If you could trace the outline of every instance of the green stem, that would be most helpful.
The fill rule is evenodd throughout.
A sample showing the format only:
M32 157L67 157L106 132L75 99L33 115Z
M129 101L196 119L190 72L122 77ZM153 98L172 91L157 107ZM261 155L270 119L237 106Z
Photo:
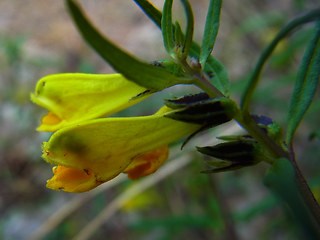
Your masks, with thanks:
M283 27L271 43L265 48L260 57L249 80L248 85L242 97L241 105L241 109L248 112L249 107L255 90L259 81L262 70L267 59L268 59L279 42L292 31L292 30L301 25L320 18L320 9L316 9L307 13L307 14L293 20Z
M195 70L191 67L190 66L186 60L186 59L182 58L184 59L179 59L179 63L188 74L192 75L193 79L192 84L196 85L197 86L206 92L211 98L220 97L224 97L223 93L222 93L214 86L210 83L210 81L207 76L202 73Z
M235 116L235 120L245 129L246 129L251 136L255 139L275 158L280 158L284 157L288 159L294 167L295 173L295 177L299 190L304 201L307 205L311 214L314 218L316 222L316 225L320 226L320 207L315 199L313 194L302 173L295 159L294 155L284 149L280 146L263 131L262 131L249 113L249 112L243 110L239 110L237 115ZM216 88L210 84L207 80L203 78L203 75L197 74L198 77L194 84L201 88L211 97L217 97L219 93L217 93ZM269 161L265 161L269 163Z
M200 74L194 74L195 79L194 84L198 86L198 87L202 89L212 98L219 97L223 97L224 95L215 87L203 76ZM202 78L202 80L198 80L201 78Z
M318 225L318 231L317 231L320 237L320 227L319 229L320 221L320 206L314 196L310 188L297 163L295 159L295 157L292 153L291 159L290 157L289 160L293 166L295 170L295 175L297 184L307 206L309 206L311 213L314 217Z
M268 150L269 153L275 158L280 158L282 157L289 158L289 153L285 151L282 147L275 143L275 141L268 136L267 133L260 128L249 113L241 111L239 111L239 113L235 116L235 120L245 129L247 130L249 134Z

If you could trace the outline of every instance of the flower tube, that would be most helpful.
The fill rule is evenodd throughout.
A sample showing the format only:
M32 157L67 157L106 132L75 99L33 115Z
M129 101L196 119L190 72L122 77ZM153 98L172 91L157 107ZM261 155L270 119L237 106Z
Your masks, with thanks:
M166 146L170 143L189 135L198 130L201 126L198 124L182 122L165 117L165 115L173 109L166 107L162 107L156 114L142 117L106 118L85 121L59 130L52 135L49 141L44 143L42 157L48 162L57 166L53 169L54 174L53 178L48 181L47 187L57 190L63 190L69 192L83 192L94 188L102 183L111 179L123 172L127 172L130 178L135 179L152 173L156 171L168 157L168 151Z

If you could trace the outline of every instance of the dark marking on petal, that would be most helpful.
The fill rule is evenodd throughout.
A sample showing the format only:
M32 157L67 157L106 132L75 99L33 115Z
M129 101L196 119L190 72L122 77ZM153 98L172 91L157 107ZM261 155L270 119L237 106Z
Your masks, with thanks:
M139 97L150 93L151 91L152 90L147 90L149 89L145 90L144 92L138 94L136 97Z

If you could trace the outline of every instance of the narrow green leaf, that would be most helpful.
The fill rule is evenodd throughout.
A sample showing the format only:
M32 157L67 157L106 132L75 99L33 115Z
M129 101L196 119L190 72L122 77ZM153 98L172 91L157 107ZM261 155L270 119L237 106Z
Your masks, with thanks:
M217 59L212 56L209 56L205 65L204 72L206 72L210 78L211 83L226 96L230 95L229 94L230 88L230 83L228 75L226 70L223 64Z
M161 21L161 26L163 38L164 45L166 49L167 52L173 57L174 57L174 50L175 44L173 32L172 15L172 8L173 0L166 0L163 7L163 13Z
M67 4L72 17L79 30L84 38L94 50L116 70L130 80L153 91L158 91L173 85L184 83L188 83L188 79L178 77L164 68L159 67L146 63L142 62L119 48L110 41L104 37L93 27L80 8L73 0L66 0Z
M180 25L179 22L175 22L174 30L175 30L174 36L175 38L175 42L177 46L183 46L184 42L184 36Z
M228 76L225 68L222 63L212 56L210 55L208 58L204 71L210 76L212 84L221 91L224 95L228 95L230 89L230 85ZM151 4L150 3L146 4L147 0L134 0L140 7L157 26L161 29L161 12ZM200 47L197 43L193 41L189 52L189 56L199 60L200 52Z
M194 18L192 8L188 0L181 0L182 3L185 10L187 21L186 33L183 50L182 52L184 57L186 58L189 55L190 49L192 45L193 40L194 24Z
M222 3L222 0L210 0L210 2L206 19L204 34L203 36L201 49L200 56L200 64L204 67L207 60L213 49L218 32L220 23L219 24L220 19L220 15Z
M295 173L293 168L290 162L285 158L280 158L282 159L277 159L265 176L264 181L265 185L270 188L272 192L284 202L284 207L289 207L288 211L301 228L304 235L305 239L318 239L320 233L319 227L316 222L309 210L302 197L295 180Z
M294 90L292 95L289 109L286 140L288 145L290 145L293 139L295 133L304 116L311 104L320 78L320 21L318 21L314 35L312 39L308 45L302 60L302 62L297 74Z
M272 41L268 45L263 51L258 60L252 74L249 79L247 86L242 96L241 103L241 109L245 111L249 111L249 109L252 99L254 93L257 86L258 85L263 68L266 62L280 41L284 38L295 29L300 26L304 24L309 22L314 21L320 18L320 9L316 9L309 12L304 15L294 19L282 28Z
M160 10L159 10L155 7L147 0L134 0L136 3L145 13L152 21L161 28L161 22L162 14Z

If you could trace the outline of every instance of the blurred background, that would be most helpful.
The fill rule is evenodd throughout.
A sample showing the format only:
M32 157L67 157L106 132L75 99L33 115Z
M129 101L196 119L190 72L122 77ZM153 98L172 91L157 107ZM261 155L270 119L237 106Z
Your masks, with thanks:
M297 230L278 200L267 190L262 181L268 166L264 164L231 172L209 175L199 173L206 167L201 155L194 152L194 145L204 146L215 140L215 136L240 131L232 123L206 133L191 141L183 153L179 149L179 142L174 146L170 158L161 172L151 177L132 182L122 176L88 193L74 194L53 191L45 188L46 180L52 177L51 166L41 159L41 143L49 138L50 134L34 131L46 111L32 104L29 97L38 79L49 74L69 72L108 73L114 72L82 39L73 25L63 1L19 0L0 0L0 239L10 240L29 239L118 239L162 239L247 239L300 239ZM220 30L213 54L226 66L232 84L231 97L239 100L249 74L262 50L282 26L293 18L320 5L318 0L243 0L239 1L225 1L222 9ZM98 29L120 46L145 61L163 60L169 58L164 50L160 31L142 12L133 1L105 0L80 0L81 4ZM256 113L270 116L281 125L285 125L288 106L296 72L306 45L312 33L312 26L306 25L281 44L266 66L261 83L256 94L253 109ZM319 93L298 132L295 144L299 163L318 199L320 195L319 138L315 133L319 126L317 121L320 106ZM161 106L163 97L180 96L191 87L175 87L157 94L149 100L121 112L118 116L133 116L151 114ZM200 43L209 0L190 0L194 9L195 19L195 40ZM185 17L178 0L174 2L175 17L183 22ZM163 0L152 0L154 4L161 9Z

